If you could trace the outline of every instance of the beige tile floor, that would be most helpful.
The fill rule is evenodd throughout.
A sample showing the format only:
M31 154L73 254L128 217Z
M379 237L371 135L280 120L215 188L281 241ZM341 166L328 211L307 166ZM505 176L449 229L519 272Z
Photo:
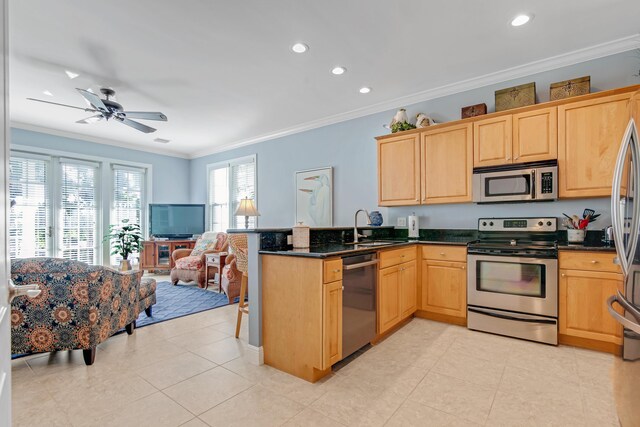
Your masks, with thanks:
M81 351L40 355L13 361L13 396L14 424L18 426L181 426L279 425L296 426L377 425L404 426L417 425L454 426L591 425L596 426L618 425L610 377L613 356L567 347L553 347L470 331L464 328L416 319L378 345L360 354L318 383L311 384L266 366L254 366L244 360L248 330L244 321L240 341L233 338L235 313L234 305L138 329L133 336L121 334L100 345L95 364L90 367L84 366Z

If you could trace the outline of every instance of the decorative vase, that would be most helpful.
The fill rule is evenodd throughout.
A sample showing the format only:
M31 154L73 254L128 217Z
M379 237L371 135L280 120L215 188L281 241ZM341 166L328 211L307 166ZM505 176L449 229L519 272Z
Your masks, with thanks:
M371 225L374 226L381 226L383 223L383 219L382 214L378 211L372 211L369 216L370 216Z
M132 270L132 266L131 261L127 259L122 259L124 260L120 260L119 269L119 271L128 271Z
M569 243L583 243L585 238L586 233L586 229L567 229L567 239Z

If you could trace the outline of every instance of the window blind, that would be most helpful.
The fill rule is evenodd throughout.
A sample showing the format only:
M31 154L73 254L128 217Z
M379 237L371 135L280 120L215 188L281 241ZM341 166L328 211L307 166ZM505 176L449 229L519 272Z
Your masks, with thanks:
M66 159L60 163L61 173L60 194L61 198L60 211L60 227L61 231L59 248L63 258L76 260L92 264L96 262L98 239L97 233L98 219L98 204L97 183L99 170L98 166L89 162L73 162Z
M224 166L222 167L209 170L208 197L209 219L209 230L220 232L226 231L229 227L229 197L228 174L228 167Z
M49 189L49 176L50 168L49 159L11 157L10 162L9 192L12 206L9 217L9 250L11 258L42 257L50 255L51 244L50 240L51 232L51 197Z
M128 220L129 224L138 224L142 228L144 216L144 194L146 175L145 169L134 168L125 166L113 165L112 170L113 190L110 225L121 225L123 220ZM113 266L118 261L115 256L111 256L111 262Z
M235 216L234 214L242 198L246 198L255 199L255 162L232 164L230 167L230 184L231 202L232 228L244 228L245 224L245 216ZM255 228L256 221L256 217L249 217L249 228Z
M255 157L250 157L235 160L216 165L209 169L208 188L209 229L215 231L224 231L229 228L244 228L245 220L243 216L236 217L234 214L242 198L256 199L256 166ZM250 217L249 222L249 227L256 227L256 218Z

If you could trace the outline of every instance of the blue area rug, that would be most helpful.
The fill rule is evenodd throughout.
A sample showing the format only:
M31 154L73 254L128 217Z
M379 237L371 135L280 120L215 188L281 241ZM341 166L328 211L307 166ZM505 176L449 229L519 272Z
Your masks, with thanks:
M156 296L157 300L156 304L152 306L152 316L148 317L144 312L141 312L136 322L137 328L204 311L228 305L228 300L225 294L210 291L194 286L190 286L178 284L174 286L170 282L166 281L157 283Z

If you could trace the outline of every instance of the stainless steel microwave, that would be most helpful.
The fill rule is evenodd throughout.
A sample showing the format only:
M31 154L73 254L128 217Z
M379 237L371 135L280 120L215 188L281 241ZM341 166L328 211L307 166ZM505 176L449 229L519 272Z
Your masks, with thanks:
M501 167L474 169L473 178L473 202L480 203L523 202L546 201L557 200L558 174L557 161L533 164L511 165Z

